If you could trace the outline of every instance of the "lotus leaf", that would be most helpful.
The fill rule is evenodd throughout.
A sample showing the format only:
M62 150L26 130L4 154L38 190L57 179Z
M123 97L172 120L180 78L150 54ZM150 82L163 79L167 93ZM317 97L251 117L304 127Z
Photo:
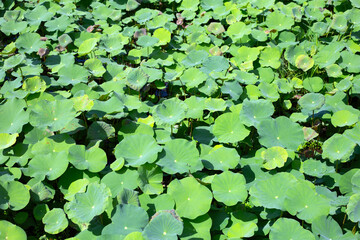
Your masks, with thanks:
M75 194L74 200L65 204L64 209L69 219L73 222L77 224L88 224L95 216L99 215L105 211L105 209L108 205L111 198L111 193L109 189L105 184L91 183L87 186L86 192L80 193Z
M160 159L157 163L157 165L161 166L164 172L171 174L178 173L195 172L202 169L203 167L199 158L199 153L196 147L196 141L188 141L184 139L175 139L169 141L165 143L164 150L164 154L160 155Z
M191 67L196 66L200 64L207 58L209 54L205 51L204 50L200 50L198 51L194 50L190 52L189 52L187 56L181 61L186 67Z
M251 197L249 198L255 206L262 206L267 208L274 209L285 210L284 202L287 196L286 194L287 190L292 188L297 181L295 177L289 173L279 173L270 177L260 180L256 180L255 184L251 187L249 193Z
M286 198L284 202L285 209L291 214L296 216L300 219L304 220L309 223L310 223L315 219L320 216L324 215L328 215L330 210L330 205L329 207L330 200L322 196L317 194L315 190L310 187L308 183L299 181L286 191Z
M145 134L136 134L134 135L130 135L125 137L115 148L115 154L116 158L123 157L128 165L133 166L139 166L147 162L152 163L157 160L158 153L163 149L157 145L155 140L152 136Z
M241 211L236 211L231 213L231 217L232 225L228 228L224 229L223 231L229 238L244 237L250 237L254 236L255 231L259 230L258 229L257 223L258 221L257 216L251 213Z
M20 35L16 42L15 43L17 48L22 52L30 54L29 53L37 52L40 48L44 48L45 47L45 43L44 42L40 40L40 35L36 33L27 33Z
M65 48L68 45L73 42L73 41L69 35L67 34L62 34L62 35L58 37L58 41L60 45L61 46Z
M146 35L142 35L144 36L140 36L136 43L141 46L144 47L149 47L153 46L159 42L159 39L155 37L153 37Z
M262 166L268 170L279 168L283 167L286 161L287 161L288 155L287 151L284 148L276 146L274 147L272 147L261 152L261 156L264 160L264 165Z
M85 61L84 66L89 69L91 74L96 77L101 77L106 71L106 70L103 66L100 60L98 59L92 58L94 59L89 59Z
M23 62L25 58L24 59L24 55L20 54L19 55L15 55L10 57L6 59L5 59L3 68L5 69L3 70L8 70L17 66Z
M208 216L210 215L206 214L193 219L195 220L184 219L184 229L182 234L180 237L180 239L188 240L193 239L199 238L204 239L209 239L211 238L210 229L212 225L212 219Z
M117 205L111 218L112 221L113 222L103 228L102 234L111 234L126 235L133 232L142 231L148 222L148 216L146 212L143 208L129 204L121 204Z
M227 70L229 67L229 63L227 59L222 56L209 56L203 63L203 67L201 68L203 72L207 73L216 72L221 72Z
M147 83L149 77L141 68L137 68L131 70L126 79L127 79L127 83L129 86L130 87L135 90L138 91Z
M45 226L45 231L48 233L52 234L56 234L61 232L66 229L68 225L68 221L63 210L60 208L54 208L46 213L42 220Z
M225 205L229 206L233 206L239 202L244 202L248 195L245 185L245 180L244 176L238 173L234 173L229 171L224 172L215 176L212 181L211 186L214 196L217 201L225 203Z
M245 99L243 102L242 108L240 112L240 121L244 123L245 125L250 126L257 126L260 121L269 118L274 112L274 107L270 100L265 100L261 99L257 100L251 100Z
M348 161L353 152L356 145L355 143L343 135L336 133L325 141L322 147L323 151L322 156L323 158L327 158L333 163L338 160L344 162Z
M115 136L115 130L113 126L102 121L97 121L93 123L92 124L88 129L87 137L92 140L103 140L108 139ZM111 103L115 103L117 101L115 100L116 101L111 101Z
M349 218L352 222L359 222L360 220L360 215L358 209L359 209L360 197L360 193L359 193L352 195L349 200L349 202L346 209L346 213L348 214Z
M27 78L23 83L22 88L26 91L31 93L40 92L44 92L46 89L46 83L41 77L37 76L29 78Z
M118 204L130 204L135 206L139 206L138 192L130 189L124 188L123 188L120 193L116 197Z
M15 211L21 210L27 206L30 200L30 194L28 188L20 182L16 181L4 182L0 181L0 192L1 196L0 203L0 209L5 210L9 208L10 210ZM1 230L0 233L1 235Z
M88 54L92 51L93 51L96 46L98 42L98 39L96 38L89 38L81 43L78 50L78 54L80 57Z
M156 123L160 125L173 125L177 123L185 118L185 115L188 109L186 104L180 100L176 98L172 98L170 99L164 100L161 104L156 106L153 110L153 116Z
M51 20L46 22L45 25L47 29L47 31L64 31L67 29L68 25L70 25L72 21L68 16L64 15L61 15L63 16Z
M28 164L28 168L24 169L24 174L31 177L41 179L45 179L46 176L50 181L57 179L66 171L69 162L66 151L61 152L55 152L44 154L39 154L32 158Z
M124 239L125 240L145 240L145 238L143 238L142 232L133 232L127 235L126 236ZM137 2L134 0L133 0L133 1Z
M277 48L267 47L268 48L264 48L260 55L260 63L262 67L266 67L267 66L271 67L275 69L279 68L281 64L280 59L281 53Z
M293 239L294 240L315 240L315 238L313 234L309 231L301 227L301 226L296 220L287 218L279 218L271 227L269 238L271 240Z
M89 74L87 70L83 67L78 65L73 65L69 66L64 66L59 69L58 73L60 76L57 82L62 85L66 86L67 85L75 85L79 83L87 83Z
M143 234L146 239L153 240L176 240L178 239L177 235L181 235L183 231L183 223L177 215L174 210L166 211L163 210L157 213L153 216L148 224L145 228Z
M325 98L322 94L316 93L308 93L303 96L302 96L298 102L300 106L304 109L311 111L313 111L319 109L323 106L325 102Z
M79 179L75 181L72 182L69 187L67 192L64 196L65 199L69 201L73 201L74 197L76 193L82 193L86 191L86 188L89 183L89 180L85 178L81 179Z
M27 238L26 232L21 228L12 223L5 220L0 220L0 238L3 239L9 239L26 240Z
M334 168L326 165L327 164L318 160L313 159L309 159L303 162L303 170L305 174L316 177L320 178L330 173L332 173L336 170Z
M28 122L29 116L28 112L25 112L24 109L26 106L26 104L24 100L13 98L14 99L10 99L0 106L0 115L2 116L0 120L0 133L7 134L11 134L20 133L23 126L24 125ZM16 139L15 135L12 135L11 139L15 138ZM6 138L6 135L0 138ZM6 142L2 143L3 144Z
M144 194L158 194L162 193L163 189L162 180L163 182L163 174L160 168L154 164L145 164L147 165L142 165L138 170L139 173L138 184L140 188Z
M360 124L358 123L351 129L349 129L344 132L344 136L345 136L349 139L356 143L356 144L360 145Z
M238 22L231 24L227 30L227 33L231 39L235 42L240 39L244 36L250 34L251 32L251 28L243 22Z
M306 55L299 55L295 60L295 62L296 66L306 72L314 66L314 60Z
M241 141L246 137L249 135L250 131L239 121L239 117L238 114L232 113L224 113L217 118L213 127L213 133L220 143L235 143Z
M57 131L63 128L74 118L76 114L72 101L68 100L49 101L45 100L42 100L37 103L31 106L31 111L29 116L29 120L30 124L41 129L45 129L47 127L52 131Z
M331 122L333 126L338 127L350 126L358 122L359 118L358 115L355 114L347 110L342 110L335 112L331 118Z
M173 180L168 186L168 194L174 198L176 206L176 210L180 217L186 217L184 218L194 219L199 216L204 214L209 211L212 199L212 194L210 190L203 186L192 177L188 177L180 180Z
M217 145L205 155L202 157L202 161L205 168L213 170L219 170L226 171L226 170L235 168L239 163L240 159L240 157L236 150L233 148L228 148L221 145Z
M84 145L74 145L69 148L69 152L68 159L69 157L69 162L73 164L77 169L82 170L88 170L91 172L99 172L104 169L107 163L107 157L105 152L100 148L95 146L88 149L87 148L86 150Z
M168 44L171 40L171 34L167 29L163 28L159 28L154 31L153 36L158 39L159 39L158 45L164 45Z
M129 189L133 189L137 188L137 181L139 177L139 173L135 170L127 168L122 168L120 171L116 172L110 172L105 175L101 180L101 183L104 183L111 191L112 198L116 196L125 188Z
M313 233L318 236L321 236L321 238L334 239L340 239L343 235L341 228L339 225L332 217L321 216L317 218L312 222L312 226L311 228Z
M289 18L285 15L277 11L275 11L266 16L266 24L270 29L274 29L278 31L286 30L291 28L294 24L294 20L291 18Z
M196 87L200 85L202 83L208 78L207 74L204 73L197 68L190 68L186 69L180 78L180 79L184 85L185 84L188 88Z
M287 117L282 116L275 119L267 119L260 121L257 128L260 136L259 142L264 146L269 148L270 147L278 146L292 150L296 150L300 144L304 141L304 134L302 128L298 124L293 122Z

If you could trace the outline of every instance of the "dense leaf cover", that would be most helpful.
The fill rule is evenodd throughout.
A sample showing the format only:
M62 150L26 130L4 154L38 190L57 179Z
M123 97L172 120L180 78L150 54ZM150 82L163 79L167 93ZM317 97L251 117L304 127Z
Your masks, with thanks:
M5 0L0 3L0 239L19 240L27 239L126 240L248 239L351 240L360 239L358 231L360 219L360 103L360 0L301 0L287 1L265 0L83 0Z

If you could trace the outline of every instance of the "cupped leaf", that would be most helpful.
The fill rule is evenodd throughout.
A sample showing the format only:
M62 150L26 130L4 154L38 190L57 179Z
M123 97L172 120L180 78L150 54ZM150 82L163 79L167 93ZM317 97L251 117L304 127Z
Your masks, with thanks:
M156 142L154 138L147 134L136 134L132 135L127 135L115 148L115 154L116 158L123 157L128 165L133 166L140 166L145 163L153 163L157 158L159 153L162 149Z
M350 126L358 122L359 118L359 116L347 110L341 110L336 112L335 112L331 118L331 122L333 126L338 127Z
M145 228L143 234L144 237L149 240L177 240L179 235L183 232L183 223L174 210L166 211L168 210L164 210L157 213L153 216L148 224Z
M67 215L70 220L77 224L88 224L95 216L99 215L105 211L105 209L108 205L111 198L111 193L109 189L105 184L90 183L87 188L86 192L80 193L75 194L74 200L65 204L64 209Z
M5 149L15 144L16 140L16 138L20 135L16 133L12 134L4 133L0 133L0 150Z
M26 240L27 238L26 232L20 227L5 220L0 220L0 239L7 239Z
M42 220L45 226L45 232L52 234L57 234L63 231L67 228L68 224L68 221L62 208L54 208L46 213Z
M262 180L257 180L253 186L250 189L249 193L251 197L250 199L254 205L258 206L262 206L267 208L274 209L285 210L284 202L286 198L286 194L285 194L287 190L293 187L297 180L294 176L288 173L279 173Z
M268 147L278 146L286 148L290 150L296 150L300 144L304 142L304 134L302 129L300 125L291 121L288 117L281 116L275 119L268 119L262 120L259 124L257 128L260 136L259 142L264 146L270 148Z
M20 133L22 129L23 125L24 125L28 122L29 118L29 114L23 109L27 106L25 102L26 101L15 98L11 98L13 99L9 99L2 105L0 105L0 115L2 116L0 119L0 133L7 133L9 134Z
M79 45L78 54L79 56L83 56L89 54L94 49L98 42L98 39L96 38L90 38L82 42L80 46Z
M297 67L301 69L305 72L312 68L314 65L314 60L308 56L306 55L299 55L295 60L296 67Z
M235 143L243 140L248 136L250 132L239 120L239 115L235 113L225 113L216 118L212 131L215 136L219 142L224 143Z
M319 93L308 93L303 96L302 96L298 102L300 106L304 109L311 111L313 111L317 109L319 109L323 106L325 102L325 96Z
M9 209L13 211L17 211L22 209L27 206L30 200L30 194L28 188L25 187L22 183L17 181L3 182L0 181L0 192L1 196L0 201L0 209L5 210L9 208ZM1 235L1 230L0 233Z
M61 100L53 101L41 100L35 104L30 107L31 111L29 116L29 120L30 124L41 129L45 129L47 127L52 131L57 131L62 129L74 119L76 115L75 109L73 107L73 102L69 100Z
M283 167L286 161L287 161L288 155L287 151L284 148L276 146L274 147L272 147L261 152L261 156L264 160L264 162L263 167L267 169L267 170L271 170L277 168Z
M120 204L115 208L111 218L112 223L104 227L101 234L111 234L126 235L130 233L139 231L143 231L148 222L148 216L146 212L143 208L129 204Z
M285 218L279 218L271 227L269 238L271 240L282 240L286 239L301 240L315 240L315 238L313 234L309 231L301 227L300 223L293 219Z
M180 180L174 179L168 186L168 194L174 198L176 205L176 210L180 217L186 217L184 218L194 219L199 216L204 214L209 211L212 199L212 194L210 190L209 190L198 182L192 177L188 177Z
M342 162L347 162L354 151L356 144L352 141L343 135L336 133L325 141L322 147L323 152L322 155L323 158L327 158L332 162L334 162L338 160Z
M229 169L233 169L238 165L240 161L240 157L236 150L237 149L225 147L222 145L217 145L211 149L207 154L202 156L202 162L205 167L205 168L213 170L220 170L225 171Z
M211 184L212 192L213 190L214 197L217 201L222 202L228 206L232 206L240 202L244 202L248 195L245 183L246 183L245 179L243 175L239 173L235 173L228 171L226 171L218 175L215 175Z
M330 212L330 200L316 193L315 189L311 188L307 182L300 181L295 184L289 189L287 190L286 194L286 198L284 202L285 209L291 214L296 216L300 219L304 220L309 223L310 223L315 219L320 216L324 215L328 215Z
M349 218L352 222L359 222L360 220L360 214L359 210L360 206L360 193L358 193L353 195L352 195L349 200L349 202L346 209L346 213L348 214Z
M245 125L250 126L257 126L258 123L262 120L269 118L274 112L274 107L271 101L262 99L256 100L251 100L245 99L243 102L242 108L240 112L240 121L244 123Z
M341 236L343 236L342 230L338 223L331 217L329 216L320 216L313 221L311 226L312 232L316 235L326 239L340 239Z
M203 167L199 158L199 153L196 147L196 141L190 141L183 139L174 139L165 143L164 149L164 153L160 156L160 160L157 163L157 165L161 166L163 171L170 174L191 172L195 172L202 169Z
M173 98L165 100L160 104L158 105L153 109L153 116L156 123L160 125L173 125L179 122L185 118L185 115L188 109L186 104L182 101L177 98Z
M69 162L73 164L77 169L82 170L88 170L91 172L99 172L104 169L107 163L107 157L105 151L100 148L96 146L87 149L86 150L84 145L74 145L69 148L69 153L68 158L69 156Z
M139 90L144 87L144 86L147 82L149 77L141 68L135 68L137 69L132 69L128 75L127 75L126 79L129 86L131 88L137 91L141 91Z
M139 167L138 171L139 173L138 184L140 188L144 194L159 194L163 191L163 187L162 183L163 179L163 172L162 172L160 167L159 167L154 164L146 164Z
M60 177L66 170L68 166L69 161L68 160L67 153L64 151L60 152L54 152L43 154L39 154L30 160L28 167L24 170L24 174L31 177L41 179L45 179L45 177L51 181L56 179Z

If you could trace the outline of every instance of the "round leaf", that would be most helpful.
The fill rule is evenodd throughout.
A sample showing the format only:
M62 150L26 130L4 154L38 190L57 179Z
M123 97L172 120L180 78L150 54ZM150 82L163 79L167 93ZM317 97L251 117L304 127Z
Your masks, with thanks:
M239 202L244 202L248 195L246 188L246 182L244 176L239 173L235 173L228 171L226 171L218 175L215 175L211 184L212 192L213 190L214 197L217 201L225 203L225 205L229 206L233 206Z
M304 229L300 226L300 223L293 219L283 218L279 218L271 227L271 229L269 237L270 240L282 240L286 239L299 240L315 240L315 238L313 234L309 231Z
M45 226L45 232L52 234L57 234L61 232L66 229L68 225L68 221L63 210L60 208L55 208L46 213L42 220Z
M357 115L347 110L341 110L336 112L335 112L331 118L331 122L333 126L338 127L350 126L358 122L359 118Z
M210 190L203 186L199 183L192 177L188 177L180 180L174 179L168 186L168 194L174 198L176 205L176 210L180 217L184 217L186 218L193 219L208 212L209 211L212 199L212 194Z
M213 128L213 133L219 142L224 143L235 143L241 141L246 137L248 136L250 132L239 120L239 115L235 113L225 113L216 118Z
M169 211L161 211L161 212L154 215L149 223L145 228L143 234L146 239L151 240L176 240L179 238L176 236L181 235L181 234L183 230L183 224L182 222L176 214L176 213Z
M7 239L26 240L27 238L26 232L21 228L5 220L0 220L0 239Z
M327 158L333 163L337 160L344 162L348 161L353 152L356 145L355 143L346 137L342 135L336 133L325 141L322 147L323 151L322 156L323 158Z
M286 161L287 161L288 155L287 151L284 148L276 146L265 150L262 153L261 151L261 156L264 160L265 162L263 166L268 170L273 170L271 169L279 168L283 167Z

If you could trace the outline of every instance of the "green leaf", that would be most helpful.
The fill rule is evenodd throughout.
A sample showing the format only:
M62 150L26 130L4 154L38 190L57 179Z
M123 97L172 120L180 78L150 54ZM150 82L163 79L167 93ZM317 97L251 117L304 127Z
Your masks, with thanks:
M293 219L285 218L279 218L271 227L269 238L271 240L282 240L286 239L301 240L315 240L314 236L310 231L306 230L300 226L300 223Z
M26 108L26 101L15 98L11 98L13 99L8 99L4 104L0 105L0 115L2 116L0 119L0 133L6 134L4 133L11 134L20 133L22 129L23 125L25 125L29 120L29 113L24 111L25 106ZM1 137L0 138L4 138L5 136L5 135ZM15 137L15 140L16 139L15 135L12 136Z
M144 194L161 194L163 191L163 187L162 183L163 179L163 173L161 170L161 168L154 164L147 164L140 166L138 169L139 176L138 180L138 184L140 188Z
M149 223L145 228L143 234L144 237L149 240L177 240L179 235L183 232L183 223L180 218L176 215L175 211L168 211L164 210L155 214L151 219Z
M27 238L26 232L21 228L5 220L0 220L0 239L7 239L26 240Z
M251 100L245 99L243 102L241 111L240 112L240 121L244 123L245 125L250 126L257 126L260 122L261 120L268 119L274 112L274 107L271 101L262 99L256 100Z
M205 168L213 170L220 170L225 171L229 169L233 169L238 165L240 161L240 157L236 150L237 149L225 147L221 145L216 145L207 154L202 156L202 162L205 167Z
M149 76L140 68L135 68L130 71L126 78L128 86L131 88L137 91L139 91L144 87L148 80Z
M275 119L268 119L262 120L259 124L257 128L260 136L259 142L264 146L269 148L270 147L278 146L292 150L296 150L300 144L304 142L304 134L302 129L300 125L291 121L288 117L281 116Z
M78 50L78 54L80 57L88 54L92 51L93 51L98 42L98 39L96 38L89 38L81 43Z
M244 176L239 173L235 173L228 171L226 171L218 175L215 175L211 184L212 192L213 190L214 197L217 201L222 202L228 206L232 206L240 202L244 202L248 195L245 184L246 182Z
M16 138L20 135L16 133L15 134L1 133L0 133L0 150L5 149L15 144L16 140Z
M62 129L67 125L75 118L76 114L72 101L68 100L58 100L54 101L40 100L35 104L30 107L31 113L30 111L29 120L30 124L41 129L44 129L48 127L51 131L58 131Z
M112 223L104 227L101 234L111 234L126 235L133 232L142 231L148 222L148 216L146 212L143 208L136 206L128 204L119 204L114 210L114 212L111 218Z
M182 101L177 98L172 98L164 100L161 104L156 105L153 110L153 116L156 123L156 124L161 125L173 125L183 120L188 109L186 104Z
M152 136L145 134L136 134L132 135L127 135L115 148L115 154L116 158L123 157L128 165L133 166L140 166L145 163L152 163L157 160L158 153L163 149L158 145L157 145L155 140Z
M287 29L291 29L291 28L294 24L294 20L291 18L290 18L284 14L277 11L274 11L267 15L265 23L270 29L274 29L278 31L286 30Z
M73 164L77 169L82 170L88 170L91 172L99 172L104 169L107 163L107 157L105 151L100 148L96 146L94 146L86 150L84 145L74 145L69 148L69 153L68 158L69 156L69 162Z
M32 93L39 92L44 92L46 89L46 82L39 76L33 76L35 77L28 78L23 82L22 89L23 89L28 92Z
M320 216L313 221L311 227L312 231L316 236L320 236L321 238L330 239L340 239L343 235L341 227L339 225L332 217L328 216Z
M264 168L268 170L273 170L271 169L279 168L283 167L286 161L287 161L288 155L287 151L284 148L276 146L274 147L272 147L261 152L261 156L264 160L265 161L263 165Z
M220 143L235 143L243 140L249 135L250 131L239 121L240 119L238 114L234 113L225 113L216 118L212 131L215 136Z
M358 122L359 118L359 116L347 110L341 110L336 112L335 112L331 118L331 122L333 126L338 127L350 126Z
M30 200L30 194L28 188L25 187L22 183L17 181L3 182L0 181L0 192L1 196L0 203L0 209L5 210L9 208L10 210L14 211L18 211L26 207L28 204ZM1 235L1 230L0 232L0 237Z
M68 221L63 210L60 208L54 208L46 213L42 220L42 221L45 226L45 232L52 234L57 234L63 231L67 228L68 224Z
M154 37L160 40L159 41L157 44L158 45L164 45L168 44L171 40L171 34L167 29L163 28L159 28L154 31L153 36Z
M28 53L29 54L35 52L37 52L40 48L44 48L45 47L45 43L44 42L40 40L40 35L36 33L32 33L28 32L28 33L21 34L15 43L17 48L22 52Z
M342 162L344 162L348 161L353 152L356 145L355 143L343 135L336 133L334 135L327 139L324 143L322 147L323 151L322 156L323 158L327 158L333 163L338 160Z
M75 194L74 200L69 202L64 205L64 209L69 219L73 222L77 224L88 224L95 216L99 215L104 212L109 203L111 199L111 193L109 189L105 184L90 183L87 188L86 192L80 193Z
M199 216L204 214L209 211L212 199L212 195L211 191L199 183L192 177L188 177L180 180L174 179L168 186L168 194L174 198L176 205L176 210L180 217L186 217L184 218L194 219Z
M286 199L286 194L287 190L293 187L297 180L294 176L289 173L278 173L263 180L256 180L255 184L251 187L249 193L251 197L250 199L252 203L256 206L262 206L267 208L274 209L285 210L284 202Z
M190 141L183 139L174 139L165 143L164 149L164 153L160 155L160 159L157 163L157 165L161 166L163 171L169 174L181 173L194 172L202 169L203 167L200 161L199 157L199 153L196 147L196 141Z

